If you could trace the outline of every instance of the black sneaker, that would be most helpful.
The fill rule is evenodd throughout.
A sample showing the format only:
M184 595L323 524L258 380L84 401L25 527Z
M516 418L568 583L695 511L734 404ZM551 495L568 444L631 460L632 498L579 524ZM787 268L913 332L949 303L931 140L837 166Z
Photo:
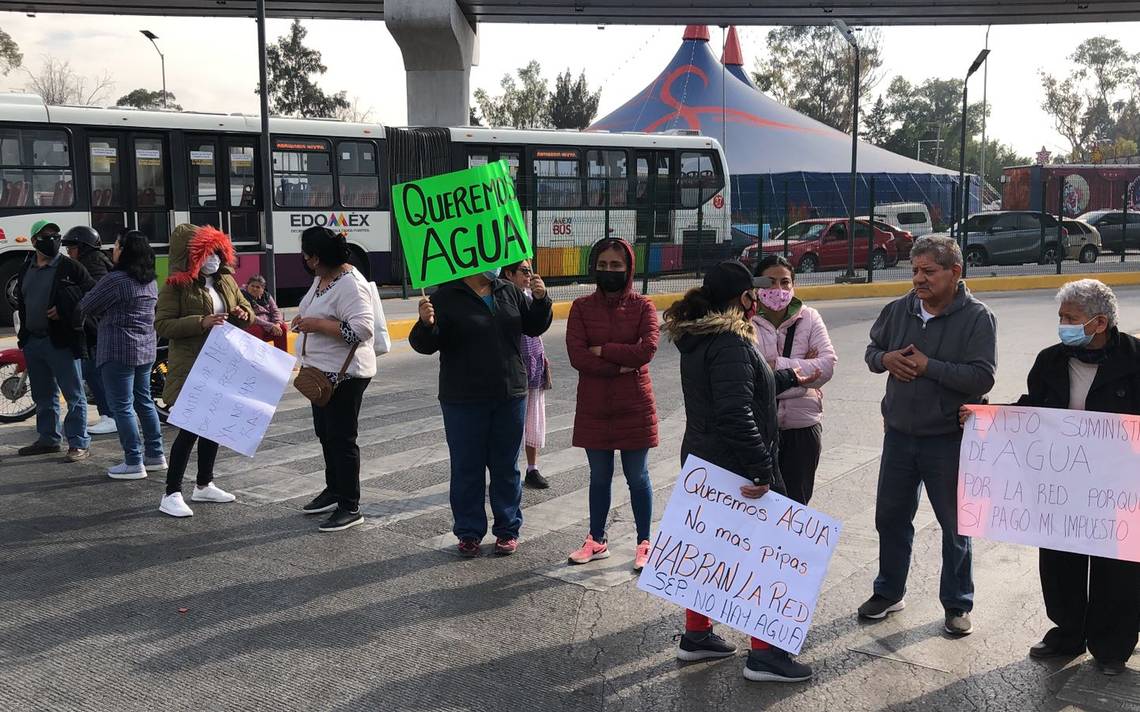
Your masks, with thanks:
M1127 670L1126 663L1118 661L1108 661L1096 660L1096 666L1100 673L1106 676L1116 676L1124 674Z
M750 650L743 672L744 677L748 680L762 682L766 681L775 682L802 682L810 679L813 674L811 667L796 661L785 651L775 648L771 648L764 650Z
M361 524L364 520L363 516L359 510L351 511L338 508L330 517L319 526L319 531L325 533L342 531L354 526Z
M1048 635L1046 639L1033 645L1029 650L1029 656L1038 659L1061 658L1073 658L1084 654L1087 651L1084 645L1079 646L1065 647L1047 642Z
M534 470L528 470L525 476L524 482L525 486L535 489L548 489L550 485L548 480L536 469Z
M308 503L302 507L302 512L307 515L319 514L329 512L336 510L338 505L336 496L327 490L323 491Z
M734 655L737 651L736 646L726 641L711 630L703 632L686 632L680 635L680 640L676 655L677 659L684 661L696 661L715 658L722 658Z
M885 618L890 613L901 611L906 607L905 600L901 599L896 601L889 599L878 594L875 594L859 607L858 612L859 617L867 619L877 620Z
M959 637L971 634L973 631L971 620L968 612L957 609L948 609L945 616L944 628L947 633Z
M62 448L60 444L51 445L46 443L36 442L31 445L20 448L17 452L17 456L33 456L61 452Z

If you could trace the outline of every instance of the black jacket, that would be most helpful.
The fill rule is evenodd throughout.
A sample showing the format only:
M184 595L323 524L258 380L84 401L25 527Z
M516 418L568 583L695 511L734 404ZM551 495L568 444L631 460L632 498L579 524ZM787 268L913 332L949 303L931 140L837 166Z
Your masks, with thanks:
M1140 340L1114 328L1110 331L1105 360L1100 363L1086 399L1085 410L1100 412L1140 415ZM1069 408L1070 382L1068 363L1071 350L1062 344L1057 344L1040 351L1028 375L1027 382L1028 393L1021 396L1016 405L1055 408Z
M78 261L87 271L96 284L107 275L114 265L110 258L102 250L85 245L80 245ZM85 333L90 354L94 354L97 340L97 321L88 317L85 321Z
M59 314L59 319L49 321L49 338L56 348L69 349L76 358L86 358L89 354L82 313L78 308L79 301L94 285L94 281L83 265L65 255L60 254L49 298L49 307L54 306ZM21 325L17 338L18 346L22 348L26 343L29 336L26 329L27 316L23 293L23 282L28 270L37 256L33 251L22 265L17 277L16 296Z
M439 399L443 402L467 402L501 400L526 396L527 390L527 372L520 353L521 334L538 337L548 329L552 321L552 303L549 296L528 302L525 293L507 280L497 279L493 285L495 309L493 314L481 297L461 280L442 285L430 299L435 311L435 325L429 328L418 320L409 334L409 342L413 349L422 354L440 353Z
M756 348L755 327L735 311L713 313L695 321L666 323L667 332L681 352L680 369L687 423L681 451L682 462L692 454L759 484L766 484L776 491L784 494L784 484L778 466L778 430L776 395L798 384L790 368L773 372Z

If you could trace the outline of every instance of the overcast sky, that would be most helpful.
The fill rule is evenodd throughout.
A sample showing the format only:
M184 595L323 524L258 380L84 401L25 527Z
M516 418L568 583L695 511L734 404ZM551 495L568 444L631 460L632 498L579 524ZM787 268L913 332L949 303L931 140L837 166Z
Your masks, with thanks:
M157 34L166 59L167 86L187 110L257 113L256 33L253 20L42 14L31 19L20 13L0 12L0 26L11 35L25 54L25 66L34 70L46 54L67 60L84 74L110 73L116 83L108 103L137 87L161 87L159 57L138 30L146 28ZM472 69L472 89L482 87L494 92L502 75L537 58L549 79L568 68L575 73L584 70L591 85L603 87L599 116L606 114L650 83L676 51L684 28L676 26L569 26L484 24L480 28L480 65ZM996 26L991 30L988 89L991 112L987 133L1030 156L1044 145L1054 153L1069 149L1042 110L1038 68L1058 74L1068 71L1067 57L1083 39L1100 34L1119 39L1129 51L1140 52L1140 23ZM345 90L382 123L400 126L406 122L405 79L400 51L382 23L307 20L308 45L321 51L329 72L318 82L327 91ZM929 77L961 76L984 42L986 27L884 27L884 77L878 89L884 89L895 74L917 83ZM748 69L765 51L766 27L742 27L739 31ZM28 79L19 69L0 79L0 88L23 89ZM271 39L287 31L289 20L270 20ZM981 71L970 82L971 97L982 98ZM719 56L721 29L710 28L715 53Z

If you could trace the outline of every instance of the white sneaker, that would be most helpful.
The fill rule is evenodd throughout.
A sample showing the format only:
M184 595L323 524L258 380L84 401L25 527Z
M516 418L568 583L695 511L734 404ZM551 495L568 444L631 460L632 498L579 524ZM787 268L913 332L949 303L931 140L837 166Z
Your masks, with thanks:
M235 501L235 496L222 490L212 483L204 487L195 487L191 497L192 501L199 502L227 503Z
M147 471L164 471L168 469L168 465L165 457L160 455L158 458L144 458L144 462L143 465Z
M107 469L108 478L122 480L135 480L144 479L148 476L146 470L142 464L132 465L123 463Z
M113 418L106 416L101 416L99 420L94 424L87 427L90 434L97 435L109 434L117 432L117 426L116 422Z
M163 497L160 506L160 512L167 514L174 517L188 517L193 515L193 511L188 506L185 502L181 493L177 492Z

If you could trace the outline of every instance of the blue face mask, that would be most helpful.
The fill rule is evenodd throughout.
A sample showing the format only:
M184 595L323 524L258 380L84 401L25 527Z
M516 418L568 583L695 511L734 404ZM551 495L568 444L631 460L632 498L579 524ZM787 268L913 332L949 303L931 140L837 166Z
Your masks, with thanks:
M492 270L488 271L484 271L482 274L486 279L493 282L498 278L499 272L498 270Z
M1091 342L1093 335L1086 334L1083 328L1094 319L1090 319L1089 321L1079 325L1073 324L1062 324L1058 325L1058 332L1060 340L1064 345L1072 347L1083 347L1087 345Z

